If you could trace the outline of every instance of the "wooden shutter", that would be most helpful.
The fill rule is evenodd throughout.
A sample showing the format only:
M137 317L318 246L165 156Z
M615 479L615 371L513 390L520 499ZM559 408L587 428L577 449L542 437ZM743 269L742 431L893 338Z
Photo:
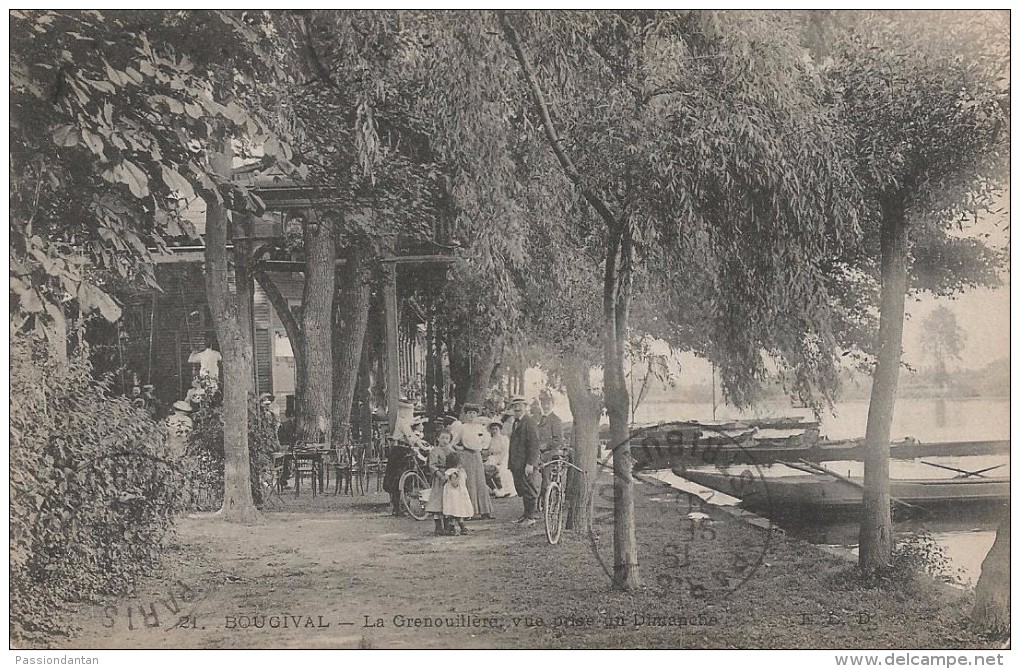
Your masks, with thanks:
M268 329L257 329L255 332L255 346L256 372L258 380L258 389L260 393L273 393L272 376L272 356L270 332Z

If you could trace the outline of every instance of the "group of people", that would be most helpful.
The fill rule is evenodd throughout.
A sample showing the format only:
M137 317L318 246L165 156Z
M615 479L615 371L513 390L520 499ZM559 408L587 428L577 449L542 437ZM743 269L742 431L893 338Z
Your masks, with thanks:
M434 517L436 534L462 535L468 532L464 521L493 519L493 498L505 498L519 495L523 502L523 512L517 523L529 526L537 521L538 500L543 487L542 464L555 456L563 446L562 420L553 412L553 396L546 391L540 396L538 416L532 414L524 397L511 397L508 413L499 418L488 418L481 415L481 407L476 404L464 404L461 416L448 415L436 437L436 445L430 448L423 439L425 418L413 416L413 404L401 402L393 435L398 445L391 450L383 487L390 494L394 514L400 514L399 476L408 469L415 450L427 450L431 485L425 510Z

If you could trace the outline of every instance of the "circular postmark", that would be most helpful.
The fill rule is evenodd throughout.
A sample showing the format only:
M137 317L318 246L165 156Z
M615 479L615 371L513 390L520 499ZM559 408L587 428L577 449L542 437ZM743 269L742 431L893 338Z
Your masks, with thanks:
M684 604L686 611L731 597L763 566L773 537L772 503L765 475L752 450L744 446L751 432L689 422L671 422L634 430L625 441L614 446L601 461L589 495L588 531L591 549L609 580L617 579L629 557L614 554L614 537L617 502L633 506L635 544L642 584ZM725 496L740 498L762 512L763 517L714 504ZM673 486L669 476L652 476L663 469L695 485L696 494ZM632 471L647 485L631 486L629 496L622 481Z

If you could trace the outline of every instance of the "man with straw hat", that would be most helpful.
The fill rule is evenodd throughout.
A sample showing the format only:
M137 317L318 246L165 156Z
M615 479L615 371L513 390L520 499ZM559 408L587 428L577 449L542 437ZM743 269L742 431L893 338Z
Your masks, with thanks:
M524 397L516 396L511 399L514 420L510 436L509 467L513 477L515 487L523 502L523 515L515 522L525 526L534 525L537 521L537 509L538 491L541 484L539 440L535 421L528 412L528 406Z

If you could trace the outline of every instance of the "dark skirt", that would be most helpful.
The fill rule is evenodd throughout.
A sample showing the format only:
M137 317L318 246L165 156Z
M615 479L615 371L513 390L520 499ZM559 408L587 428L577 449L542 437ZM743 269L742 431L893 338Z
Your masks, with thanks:
M413 460L414 454L410 447L403 445L397 445L391 448L387 462L383 482L383 489L388 493L395 493L399 492L399 480L403 473L414 468Z

